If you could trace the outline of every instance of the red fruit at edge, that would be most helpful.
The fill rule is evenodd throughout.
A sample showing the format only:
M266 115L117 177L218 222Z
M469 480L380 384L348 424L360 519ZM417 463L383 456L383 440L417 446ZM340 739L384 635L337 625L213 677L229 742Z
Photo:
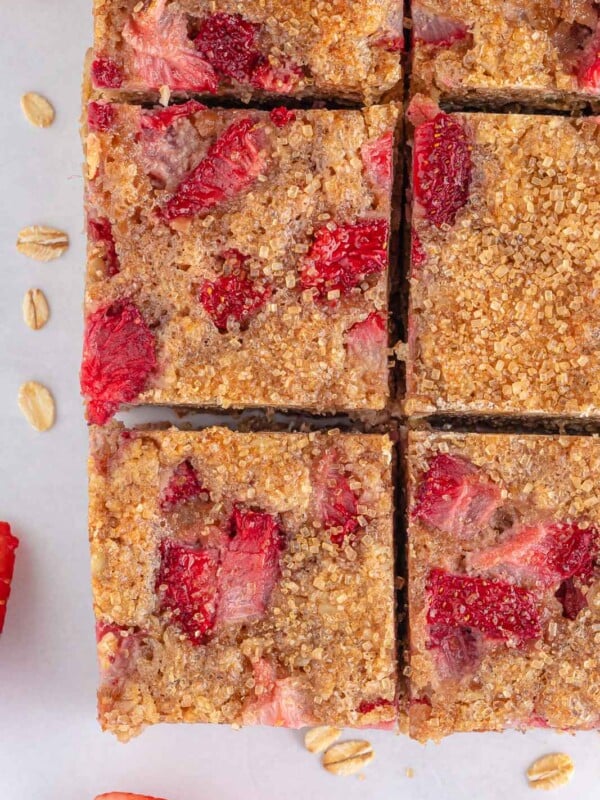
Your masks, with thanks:
M381 36L375 40L374 44L389 52L402 52L404 48L404 37L402 34L390 32Z
M454 224L458 211L467 203L472 170L470 146L462 123L441 111L434 119L418 125L415 130L413 169L413 188L415 201L422 207L426 219L438 227L444 224Z
M435 646L438 650L438 661L439 669L444 677L459 678L473 671L480 662L482 647L481 634L467 626L453 627L442 625L432 625L430 629L430 642L435 642Z
M13 575L15 559L15 551L19 544L19 540L11 533L10 525L6 522L0 522L0 633L2 632L5 620L7 604L11 589L11 583Z
M112 231L112 227L110 222L107 218L88 219L88 235L91 241L104 245L104 260L106 264L107 274L110 278L120 272L120 264Z
M366 714L371 712L377 708L382 707L393 707L395 704L395 702L391 700L383 698L377 698L376 700L370 701L363 700L356 709L358 713Z
M463 537L474 534L486 526L501 501L501 488L493 483L483 471L464 458L443 453L439 453L432 458L417 487L413 516L445 532L457 537Z
M202 306L220 332L226 332L230 321L238 322L241 330L247 329L252 317L264 306L271 294L271 288L267 285L260 286L251 279L243 266L243 262L238 262L230 274L222 275L214 281L205 281L201 284L199 296Z
M160 508L164 511L170 511L180 504L199 497L206 501L210 500L210 493L200 482L193 466L189 460L184 460L173 470L168 483L161 494L160 503Z
M390 130L377 138L366 142L361 149L361 156L367 176L372 183L386 193L391 189L393 172L392 166L393 158L393 135Z
M109 792L97 796L94 800L163 800L165 799L152 797L151 796L119 792Z
M111 103L99 102L90 102L88 105L88 126L90 131L105 132L111 128L114 122L116 114L115 108Z
M425 262L427 257L419 236L416 230L414 228L411 233L411 266L413 270L422 266Z
M555 595L563 607L563 616L570 620L575 620L582 609L587 607L587 600L581 589L574 584L573 578L569 578L562 582Z
M266 725L290 728L297 728L312 725L314 720L308 699L291 678L277 678L277 670L267 659L261 659L253 664L254 680L254 697L245 707L243 713L243 722L247 725Z
M343 468L339 463L339 456L337 452L330 450L321 457L313 471L312 481L313 487L313 501L315 512L321 523L326 530L331 529L330 538L331 542L339 546L345 543L346 538L354 534L359 530L357 497L351 488Z
M217 599L217 577L219 566L219 557L215 551L182 544L172 540L166 539L161 542L160 549L161 562L156 582L156 590L160 597L161 610L170 612L170 622L180 629L194 645L202 645L215 624Z
M282 128L296 120L296 114L294 111L283 106L274 108L270 112L270 118L274 125L279 128Z
M256 48L256 40L261 26L245 20L240 14L233 15L218 11L202 20L195 42L196 48L219 74L232 78L241 83L249 82L253 72L261 59L261 54Z
M121 87L123 81L123 77L119 66L111 59L103 57L98 57L91 63L91 75L94 86L98 88L108 88L117 89Z
M372 312L363 320L354 324L346 333L346 345L348 352L355 360L360 362L367 371L376 372L386 371L388 336L386 318L382 313Z
M595 31L587 42L579 62L578 75L577 75L580 88L594 92L600 90L600 18Z
M430 626L430 646L439 647L443 641L448 629L465 628L478 631L489 639L510 642L517 647L540 637L542 632L536 598L534 594L525 589L506 582L449 573L441 569L432 569L428 576L426 588L428 599L427 621Z
M301 68L294 64L287 62L278 67L273 66L265 57L255 69L252 76L251 82L254 88L267 92L283 95L288 94L293 91L302 76L303 72Z
M252 118L245 118L232 123L210 148L206 156L178 186L173 196L158 213L161 218L168 221L183 217L189 217L208 210L218 204L248 189L260 173L266 162L266 155L261 150L264 139L264 131Z
M141 116L141 128L144 130L149 130L165 131L174 124L177 119L186 118L207 108L205 105L194 100L190 100L182 104L143 112Z
M154 337L136 306L130 300L123 300L101 308L89 315L86 321L81 379L82 393L88 402L88 419L90 423L103 424L115 413L120 404L133 401L144 388L148 377L157 367Z
M386 271L388 258L387 247L389 228L387 221L382 219L362 220L355 223L338 225L331 231L327 226L318 230L308 253L300 268L300 282L303 289L315 288L319 300L327 300L328 292L337 291L343 295L361 284L367 276Z
M467 36L467 27L462 21L436 14L432 14L417 7L413 7L412 15L413 27L413 34L415 41L440 47L448 47Z
M230 522L230 537L227 549L223 554L221 569L219 575L219 597L218 620L224 623L237 623L261 616L265 611L272 591L278 579L280 570L279 557L284 543L282 533L278 523L274 517L263 511L243 508L235 506Z
M542 522L537 524L521 525L506 533L507 538L499 544L477 553L470 554L467 561L469 567L477 571L505 572L519 579L530 579L546 585L556 584L562 580L575 577L585 582L591 579L598 551L599 537L598 531L593 527L582 527L576 522Z

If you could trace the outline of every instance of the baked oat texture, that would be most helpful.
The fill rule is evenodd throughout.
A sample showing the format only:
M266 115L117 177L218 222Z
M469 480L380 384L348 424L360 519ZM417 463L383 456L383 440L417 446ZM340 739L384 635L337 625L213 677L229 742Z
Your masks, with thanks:
M98 695L100 724L124 740L136 734L146 725L159 722L205 722L299 726L321 724L394 728L396 716L396 671L392 523L391 442L385 435L234 433L220 427L193 433L175 431L126 431L115 423L91 428L90 483L90 534L94 601L102 677ZM257 573L251 562L232 576L238 581L217 597L218 608L204 639L194 639L177 610L162 601L166 547L186 547L191 563L200 551L208 556L232 538L229 518L234 508L257 512L264 519L274 520L283 534L277 578L261 612L226 623L223 615L248 604L247 587L253 588ZM203 485L204 497L173 503L172 476L183 463ZM356 498L355 516L344 517L344 507L328 508L328 493L342 486ZM332 528L327 512L353 522L345 531ZM217 581L222 588L227 561L221 559Z
M600 662L598 656L600 621L600 585L597 560L600 502L594 477L600 469L600 441L594 437L411 432L408 441L408 557L410 625L410 734L417 739L438 739L453 732L542 727L570 730L598 728L600 721ZM455 612L463 617L462 628L444 632L434 628L440 617L430 614L434 600L431 575L437 569L472 579L470 593L463 597L465 605ZM524 603L533 597L534 610L526 622L524 615L508 616L501 602L476 611L476 587L481 580L502 582L504 593L515 592L512 602ZM452 464L472 470L465 481L452 484ZM569 550L553 561L552 547L561 540ZM445 513L443 522L435 524L436 502ZM586 562L579 578L568 573ZM512 625L524 641L518 642L509 633ZM435 483L430 470L436 462L438 466ZM482 624L488 625L487 634L481 634ZM476 529L467 527L477 517Z
M595 118L573 119L547 116L472 114L445 115L418 98L413 107L419 122L415 136L428 127L423 150L433 129L435 145L419 159L421 188L448 186L455 180L455 160L449 156L442 166L434 160L435 148L442 147L449 126L456 144L463 146L462 160L470 159L470 182L453 221L439 223L441 203L414 192L411 285L406 412L411 415L435 413L514 415L555 415L584 418L600 415L600 125ZM428 122L419 118L423 109Z

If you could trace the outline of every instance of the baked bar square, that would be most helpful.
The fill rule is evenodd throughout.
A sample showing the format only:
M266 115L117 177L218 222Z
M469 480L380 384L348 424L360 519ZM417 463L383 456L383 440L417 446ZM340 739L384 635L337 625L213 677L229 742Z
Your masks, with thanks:
M394 559L392 533L392 446L388 436L331 432L315 434L237 433L218 427L199 432L126 430L116 424L91 428L90 481L90 530L93 588L100 666L99 715L102 726L124 740L156 722L203 722L297 727L320 724L394 728L397 716L397 692L394 607Z

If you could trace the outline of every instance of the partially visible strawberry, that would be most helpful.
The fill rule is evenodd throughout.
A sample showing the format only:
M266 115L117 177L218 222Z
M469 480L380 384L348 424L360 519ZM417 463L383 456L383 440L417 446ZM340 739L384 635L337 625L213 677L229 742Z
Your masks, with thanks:
M419 236L416 230L413 228L411 232L411 270L416 270L425 263L427 256L422 244Z
M159 503L161 510L167 512L172 510L181 504L197 498L207 501L210 500L210 493L201 483L193 466L189 460L185 460L178 464L173 471L167 484L161 494Z
M596 30L587 42L584 49L579 62L577 78L580 88L595 93L600 92L600 18Z
M182 104L169 106L164 108L156 108L151 110L143 111L140 120L141 129L150 129L154 130L165 131L174 124L175 120L186 118L206 109L207 107L203 104L194 100L190 100Z
M300 283L303 289L315 288L318 299L325 301L333 299L330 294L343 295L357 287L369 276L383 272L387 269L388 259L387 251L389 230L388 222L383 219L363 219L351 224L339 224L331 229L325 226L316 231L312 245L300 267Z
M499 544L479 552L469 553L466 564L475 571L496 574L506 573L520 580L527 579L549 586L574 577L587 583L591 578L600 543L599 533L594 526L583 526L576 522L542 522L535 524L521 525L507 532L505 539Z
M447 637L448 629L465 629L478 631L488 639L507 642L515 646L521 646L540 637L542 632L536 596L528 590L503 581L453 574L437 568L429 572L426 588L428 602L427 621L430 627L430 646L439 648Z
M395 701L381 697L371 701L363 700L356 709L360 714L366 714L371 712L377 708L388 707L395 707Z
M284 95L289 94L293 91L299 82L303 74L302 68L290 62L285 62L280 66L273 66L265 57L253 71L251 82L254 87L263 91L271 93Z
M160 544L160 565L156 582L156 590L159 596L161 610L167 612L170 623L179 628L194 645L203 645L215 625L217 601L217 578L219 566L219 557L216 551L179 543L173 540L165 539Z
M464 39L468 34L467 26L460 20L428 12L415 4L412 10L413 33L415 41L439 47L449 47L457 41Z
M81 370L81 390L88 403L88 419L90 423L103 424L115 413L120 404L133 401L144 388L148 378L157 366L154 337L136 306L128 299L98 309L87 317L85 326L83 360Z
M230 523L230 536L227 548L222 555L222 562L219 574L219 596L218 621L225 624L238 623L262 616L266 610L269 599L280 573L280 555L284 542L280 526L273 516L263 511L235 506Z
M261 59L261 55L256 46L257 37L260 30L260 25L247 21L239 14L230 15L221 11L208 16L201 22L195 42L196 48L219 74L234 79L240 83L248 83L251 79L254 70Z
M372 312L363 320L354 324L346 333L346 345L349 355L367 371L382 374L386 372L388 335L386 318L382 313Z
M2 632L5 620L7 604L10 595L15 559L15 551L19 545L19 541L11 532L10 525L6 522L0 522L0 633Z
M101 246L103 251L103 257L106 268L106 273L108 277L112 277L120 272L120 263L116 248L115 242L110 221L106 218L90 218L88 221L88 235L91 241Z
M343 545L348 537L354 536L358 532L360 525L358 519L358 498L351 488L346 471L340 463L339 453L330 448L315 464L312 471L312 502L315 513L324 528L330 532L330 541L339 546Z
M188 176L179 185L171 198L159 211L159 216L167 222L183 217L190 217L208 210L248 189L262 171L266 163L264 128L251 118L242 118L231 124L210 148L206 156Z
M143 795L130 793L116 792L109 792L96 796L95 800L163 800L165 799Z
M388 32L379 36L373 43L375 45L389 52L402 52L404 49L404 36L400 33Z
M483 649L481 633L468 626L431 625L430 630L430 644L438 649L438 667L443 677L454 678L458 679L474 671L480 661Z
M393 160L393 133L389 131L376 138L368 141L361 148L361 155L366 175L374 186L382 192L387 193L390 191L392 184L393 170L392 166Z
M282 128L296 120L296 112L283 106L279 106L270 111L270 119L277 128Z
M291 728L298 728L313 724L313 716L308 707L308 700L295 685L291 678L277 678L276 669L270 662L263 658L253 665L255 687L254 685L255 698L250 701L243 713L244 724L259 725L265 725Z
M575 585L572 577L562 582L555 595L563 607L563 616L570 620L575 620L580 612L588 606L587 601L585 596L579 587Z
M106 132L111 128L114 122L116 114L114 104L103 102L90 102L88 105L88 127L90 131L99 132Z
M488 524L492 515L501 502L501 489L480 469L463 457L440 453L432 458L426 471L418 483L413 511L413 516L453 536L461 538L474 535Z
M172 90L181 90L213 93L217 90L218 82L214 69L195 48L188 35L187 19L184 12L176 2L167 4L167 0L153 0L145 9L133 14L125 24L122 35L125 42L130 48L134 77L142 80L149 89L160 89L164 84Z
M203 105L193 100L181 105L173 106L160 110L142 111L140 117L140 129L136 137L139 148L139 158L141 167L155 188L172 192L199 162L202 145L202 141L198 132L190 117L194 114L204 109Z
M419 124L415 129L413 163L413 190L415 203L421 208L426 220L439 227L443 224L454 224L458 211L467 203L472 171L471 148L463 125L454 117L440 111L434 119Z
M123 82L123 76L120 67L111 59L104 57L98 57L91 63L91 76L93 84L96 88L107 88L116 89L120 88Z
M226 332L231 322L237 323L242 331L247 328L253 316L264 306L271 295L273 289L267 284L262 284L250 278L249 274L244 265L247 257L237 254L232 257L226 258L232 265L231 272L225 274L212 281L205 280L200 287L199 298L204 309L220 332Z

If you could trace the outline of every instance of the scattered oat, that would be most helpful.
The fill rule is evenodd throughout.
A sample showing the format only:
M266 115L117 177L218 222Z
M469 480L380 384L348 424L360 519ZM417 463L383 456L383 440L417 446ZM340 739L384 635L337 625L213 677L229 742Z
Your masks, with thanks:
M527 771L527 775L530 788L542 789L546 790L556 788L569 782L574 770L574 763L569 755L562 753L554 753L542 757L535 761Z
M30 123L36 127L45 128L50 126L54 120L55 114L53 106L46 98L39 94L34 92L29 92L21 97L21 107L25 116Z
M86 154L87 176L89 180L93 180L97 174L100 161L100 141L98 137L95 133L90 133L87 138L86 145Z
M322 752L332 745L341 735L341 731L339 728L330 726L319 726L308 730L304 738L305 748L312 753L318 753Z
M19 252L35 260L46 262L60 257L67 249L69 245L68 235L61 231L49 227L41 226L31 226L22 229L18 235L16 246Z
M170 87L167 85L161 85L159 92L159 103L166 108L169 104L171 93Z
M31 329L38 330L44 326L48 320L49 316L49 307L45 296L42 290L38 289L29 289L24 296L22 308L25 322Z
M324 754L322 760L323 766L330 772L336 775L346 776L356 774L373 760L374 756L374 752L370 743L366 741L355 740L352 740L332 745Z
M405 774L407 778L412 779L414 776L414 769L410 767L407 767L405 771Z
M51 392L43 385L34 381L30 381L25 383L20 387L18 397L18 404L23 414L32 427L41 432L49 430L53 426L55 419L55 405Z

